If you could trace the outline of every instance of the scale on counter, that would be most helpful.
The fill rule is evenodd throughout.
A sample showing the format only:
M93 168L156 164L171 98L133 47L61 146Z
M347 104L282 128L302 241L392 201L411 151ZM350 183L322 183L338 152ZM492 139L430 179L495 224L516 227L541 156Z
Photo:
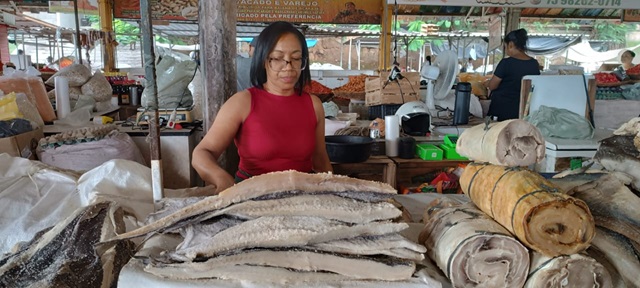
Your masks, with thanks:
M175 123L188 123L193 122L192 112L191 109L185 108L177 108L175 118ZM143 108L138 108L137 117L136 119L139 119L139 124L147 124L151 112L147 111ZM159 118L164 120L165 123L168 122L174 109L158 109L159 114Z
M444 143L440 145L440 147L444 152L444 157L445 159L456 160L468 160L468 158L462 156L457 153L456 148L457 141L459 137L458 135L454 134L446 134L444 137Z

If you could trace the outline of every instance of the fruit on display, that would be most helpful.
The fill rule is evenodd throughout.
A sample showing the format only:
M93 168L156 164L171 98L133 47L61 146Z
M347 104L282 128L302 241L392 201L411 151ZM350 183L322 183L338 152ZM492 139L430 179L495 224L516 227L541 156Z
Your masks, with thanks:
M617 77L613 74L609 73L604 73L600 72L602 73L595 73L594 76L598 84L609 84L618 83L620 82Z

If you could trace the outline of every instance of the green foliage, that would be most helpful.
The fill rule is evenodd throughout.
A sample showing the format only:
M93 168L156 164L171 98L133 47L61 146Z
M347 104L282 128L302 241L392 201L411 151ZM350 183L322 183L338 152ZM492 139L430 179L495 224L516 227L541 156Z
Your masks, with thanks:
M113 29L116 35L116 41L121 44L126 45L140 41L140 36L141 32L139 27L128 23L119 19L113 19ZM156 35L155 38L158 43L174 44L179 45L183 45L186 43L179 39L171 39ZM88 18L92 28L98 30L100 29L99 17L94 15L88 16Z
M600 40L606 40L613 41L619 43L625 43L626 39L626 34L631 31L634 30L634 26L623 23L620 24L612 23L605 21L596 21L594 25L595 39Z

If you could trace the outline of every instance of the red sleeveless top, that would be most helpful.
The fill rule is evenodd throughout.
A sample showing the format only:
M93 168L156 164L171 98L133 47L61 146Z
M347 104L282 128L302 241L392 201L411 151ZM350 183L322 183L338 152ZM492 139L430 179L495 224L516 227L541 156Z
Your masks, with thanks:
M239 172L235 174L243 179L248 177L241 172L254 176L270 172L288 170L295 170L303 172L312 172L312 159L316 144L315 135L317 120L311 97L308 93L304 93L300 96L296 95L285 97L272 94L256 87L248 89L251 94L251 106L249 114L241 126L235 140L240 159L239 166Z

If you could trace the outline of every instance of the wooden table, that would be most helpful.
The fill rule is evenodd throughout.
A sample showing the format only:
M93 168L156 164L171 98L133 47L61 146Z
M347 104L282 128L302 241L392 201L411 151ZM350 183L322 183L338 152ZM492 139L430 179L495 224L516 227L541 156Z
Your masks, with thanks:
M384 156L371 156L367 161L358 163L332 163L335 174L345 175L350 177L369 180L372 180L386 183L395 188L396 186L396 165L394 161L388 157L383 155Z

